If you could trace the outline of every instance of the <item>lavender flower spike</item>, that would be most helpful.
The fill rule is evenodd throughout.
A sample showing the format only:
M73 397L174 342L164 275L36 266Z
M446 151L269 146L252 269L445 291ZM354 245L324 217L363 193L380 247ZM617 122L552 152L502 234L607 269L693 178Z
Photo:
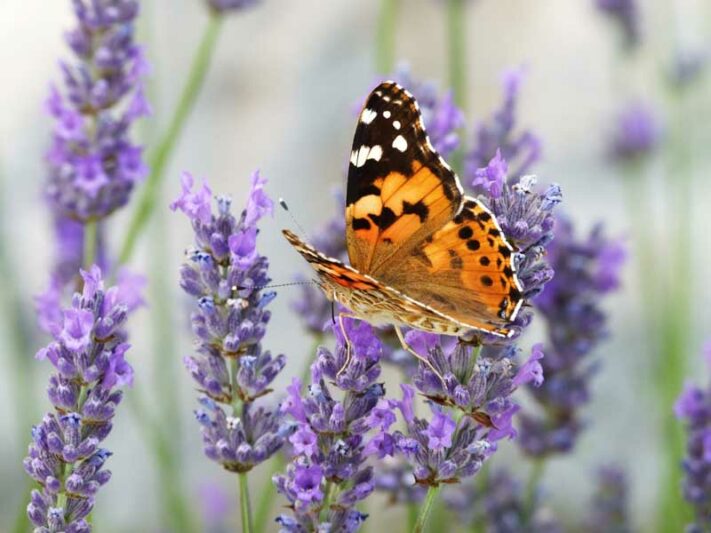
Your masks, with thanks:
M708 482L711 477L711 384L703 388L687 383L674 408L676 416L686 424L687 442L687 455L683 462L684 473L683 488L684 497L693 506L695 517L694 523L688 526L687 531L696 533L711 530L711 487ZM711 369L711 341L706 343L703 351L706 363Z
M541 151L541 140L530 130L516 131L516 108L519 96L520 88L524 75L524 71L521 67L505 71L503 77L504 100L500 109L496 110L488 122L483 122L477 125L472 149L466 156L464 175L469 178L474 178L478 169L485 167L496 155L498 150L513 166L511 176L518 177L525 173L540 159Z
M546 320L549 339L545 349L546 357L542 362L546 382L539 388L532 388L530 392L543 408L543 416L521 413L521 437L519 441L525 452L536 457L569 451L574 445L582 426L578 411L589 399L588 386L596 365L590 359L590 352L606 337L606 317L599 305L602 297L618 288L621 268L625 258L625 250L620 242L605 237L600 226L595 228L586 239L575 238L572 225L567 219L559 218L556 225L555 237L548 249L548 256L556 275L533 302Z
M620 26L624 37L624 43L628 48L632 48L639 44L640 39L639 16L639 8L637 4L637 0L595 0L596 7L603 13L608 16Z
M129 135L130 127L136 119L150 112L143 93L142 79L148 69L143 53L133 40L134 22L138 12L138 2L131 0L115 0L95 1L77 0L73 2L77 26L67 33L67 42L78 60L74 63L61 62L64 81L64 92L53 86L47 104L47 109L55 121L52 143L47 155L50 170L46 190L46 195L57 217L66 217L81 221L102 219L126 203L135 184L146 172L141 148L131 142Z
M274 356L261 345L271 313L266 307L276 294L260 289L269 283L267 258L259 254L256 248L257 223L261 217L272 212L272 203L264 191L265 180L255 171L251 181L251 189L246 207L237 219L231 212L231 201L225 197L217 197L217 214L212 212L212 193L207 184L193 192L194 178L188 174L183 174L181 195L170 207L184 212L191 220L195 236L195 247L187 251L186 260L181 269L181 288L196 299L196 309L190 319L199 343L197 353L183 360L202 395L196 417L202 428L205 454L229 471L243 473L264 461L281 448L289 428L281 422L281 415L276 408L255 405L257 400L270 392L269 386L285 365L285 355Z
M614 533L629 533L633 531L627 509L629 502L627 480L623 470L615 466L606 466L599 470L596 490L592 500L591 513L586 524L586 531L592 532L603 531Z
M90 531L91 527L85 518L92 510L96 493L110 479L111 473L102 467L111 453L100 446L111 430L114 413L123 396L118 387L132 384L133 370L124 355L129 347L124 327L130 303L135 296L115 287L105 289L100 269L94 265L89 271L82 271L83 292L74 294L70 308L62 309L62 320L53 331L54 341L38 352L37 359L48 359L57 370L50 378L48 396L54 407L32 431L32 442L23 464L27 473L42 486L40 490L33 490L27 510L29 518L39 531L63 531L75 533Z
M629 104L620 112L617 118L614 131L609 149L613 159L620 162L636 161L652 153L659 145L662 135L662 126L653 109L646 105L638 102Z
M282 411L290 414L298 428L290 439L294 456L285 473L273 477L277 490L287 498L294 513L280 515L277 519L282 532L325 531L353 532L357 530L367 517L355 507L374 490L373 469L365 464L368 455L382 457L393 454L393 440L385 431L395 422L392 403L384 400L385 389L377 382L381 369L382 346L369 324L345 318L344 325L352 350L352 358L347 361L345 340L338 326L333 327L337 342L335 353L323 347L319 348L316 362L311 366L311 382L306 395L301 395L301 383L295 378L288 390L290 395L282 405ZM377 430L378 434L368 440L366 433L370 430ZM331 388L326 382L335 384Z

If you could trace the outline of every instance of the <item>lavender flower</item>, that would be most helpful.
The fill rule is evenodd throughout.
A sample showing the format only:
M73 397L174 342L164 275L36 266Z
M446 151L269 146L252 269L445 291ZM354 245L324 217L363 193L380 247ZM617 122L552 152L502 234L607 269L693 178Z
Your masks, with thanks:
M100 269L94 265L89 271L81 271L84 291L74 294L71 306L62 310L62 319L53 329L54 341L37 353L37 359L48 359L57 370L50 378L48 396L54 407L32 431L32 441L23 464L27 473L41 485L41 489L32 491L31 500L27 508L29 518L39 531L83 532L92 530L85 518L91 512L98 489L110 480L111 473L103 468L111 452L99 446L111 431L114 413L123 396L118 387L132 384L133 370L124 357L129 347L124 326L129 309L128 302L135 298L116 287L105 289Z
M638 160L654 151L660 143L662 132L661 124L651 107L640 103L631 103L621 110L617 118L609 149L613 159L622 162Z
M277 520L283 531L356 531L367 517L356 509L356 504L366 498L374 489L373 470L364 464L368 455L384 456L392 453L392 440L379 434L368 441L365 434L372 429L386 431L395 421L391 403L384 400L385 389L377 380L380 374L381 344L369 324L344 318L345 333L350 341L351 357L348 361L346 343L339 326L333 326L336 337L336 351L332 352L323 347L318 348L317 359L311 368L311 382L306 395L301 396L301 382L295 378L288 390L289 396L282 405L282 411L290 414L298 428L290 438L294 456L285 473L274 477L276 489L288 499L293 515L282 514ZM343 394L339 401L334 394L338 390Z
M674 408L676 416L685 423L687 436L686 456L683 462L684 473L683 488L684 497L693 506L695 517L694 523L688 526L687 531L696 532L708 531L711 526L711 386L703 388L687 383ZM711 368L711 342L707 342L703 351L706 364Z
M476 525L491 533L514 533L522 531L530 531L534 533L552 533L564 530L553 516L549 509L538 502L533 502L534 512L530 518L522 485L507 469L498 468L489 475L486 484L471 483L457 486L445 493L445 500L449 508L455 512L461 523L469 526Z
M598 9L618 24L623 34L625 47L634 48L640 42L639 11L636 0L595 0L595 4Z
M146 172L141 148L131 142L128 132L135 119L150 113L144 97L141 80L147 69L142 50L133 41L133 24L138 12L138 2L131 0L111 0L92 2L78 0L73 3L78 25L67 34L67 42L77 58L76 64L61 62L65 88L64 95L53 85L46 107L55 121L52 144L46 156L50 169L45 193L56 216L82 221L101 219L127 203L134 185Z
M631 526L627 509L628 503L628 490L626 477L623 470L615 466L608 466L600 469L598 475L596 491L593 497L591 508L591 513L586 524L588 532L603 531L613 533L627 533L633 530Z
M218 214L211 213L211 192L206 183L193 193L194 179L188 173L182 176L182 195L171 205L171 209L180 209L191 219L195 237L195 247L186 252L187 259L181 269L181 288L197 300L197 308L190 318L199 343L196 354L185 358L184 363L202 394L196 418L201 423L205 454L231 472L245 472L267 459L282 446L288 429L282 424L280 414L274 409L255 405L256 400L270 392L269 386L285 364L284 354L274 357L260 346L271 314L265 307L276 295L272 292L263 292L261 288L269 283L267 258L258 254L256 249L257 223L261 217L272 212L272 203L264 191L265 180L257 173L253 173L248 203L238 220L231 214L231 201L225 197L217 197Z
M543 386L530 391L543 408L544 416L537 416L524 412L520 417L521 445L525 452L536 457L570 451L582 426L578 411L589 399L588 385L596 365L589 360L590 352L606 337L606 317L600 308L601 297L617 289L619 285L620 270L625 258L625 250L619 241L610 240L604 236L601 226L596 226L585 240L575 238L572 225L567 219L560 218L556 226L555 237L548 249L548 256L556 275L534 302L547 323L548 341L542 365L546 380Z
M476 128L473 147L466 155L464 176L475 180L477 171L486 166L496 155L499 149L504 158L516 166L510 174L517 177L525 173L540 159L541 151L541 141L531 130L516 131L516 107L524 72L522 67L505 71L503 77L504 100L501 108L495 111L489 122L481 122Z

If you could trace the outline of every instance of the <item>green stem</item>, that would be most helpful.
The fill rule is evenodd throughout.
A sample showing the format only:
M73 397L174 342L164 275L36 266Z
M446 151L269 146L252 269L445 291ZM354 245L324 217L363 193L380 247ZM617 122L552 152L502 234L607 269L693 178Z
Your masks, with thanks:
M245 472L238 473L240 500L241 524L243 533L254 533L253 524L251 512L247 473Z
M448 52L449 83L453 93L455 103L464 111L467 109L467 97L466 42L466 14L465 5L468 0L447 0L447 22Z
M84 226L83 258L83 264L85 268L89 268L96 261L98 238L98 221L88 221Z
M467 91L466 30L466 0L447 0L447 27L449 84L453 94L454 102L465 114L467 109ZM459 148L448 158L456 172L461 172L463 163L463 152ZM460 134L465 133L460 130Z
M416 533L424 533L431 511L441 488L438 484L437 486L430 486L426 495L415 524L414 531Z
M395 65L395 47L396 27L398 8L398 0L381 0L380 11L377 24L376 45L376 67L379 74L389 74L393 72Z
M144 186L142 196L138 199L137 206L129 223L128 230L122 245L118 261L123 264L129 261L134 251L137 239L155 207L160 184L163 178L169 157L173 151L206 77L222 22L222 16L213 12L205 29L199 46L197 50L179 100L167 130L161 139L149 162L151 170Z
M407 531L414 531L416 526L419 512L419 505L414 502L409 502L407 505L407 516L408 524Z
M545 458L535 458L532 462L532 468L527 482L524 497L525 513L525 517L529 525L532 521L534 512L535 512L536 497L545 469Z

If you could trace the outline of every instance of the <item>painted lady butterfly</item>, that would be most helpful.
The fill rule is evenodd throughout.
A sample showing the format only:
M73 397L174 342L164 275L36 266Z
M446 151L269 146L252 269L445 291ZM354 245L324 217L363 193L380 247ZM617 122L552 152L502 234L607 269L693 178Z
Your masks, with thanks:
M288 230L282 231L288 240L316 271L319 285L329 299L339 302L351 311L350 315L373 323L394 325L403 345L410 351L398 326L403 325L434 333L461 336L471 332L485 332L504 337L512 333L508 325L516 316L523 302L522 290L515 271L513 247L508 243L492 212L478 200L464 195L458 177L433 148L426 133L417 102L410 93L393 82L383 82L371 92L361 113L355 133L348 174L346 205L346 242L351 266L323 255Z

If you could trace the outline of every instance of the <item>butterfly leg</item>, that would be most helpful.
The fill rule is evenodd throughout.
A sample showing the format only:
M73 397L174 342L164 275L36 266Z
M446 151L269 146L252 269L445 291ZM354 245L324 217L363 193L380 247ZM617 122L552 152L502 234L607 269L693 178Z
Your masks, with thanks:
M345 318L349 318L358 319L354 316L346 313L338 313L338 321L346 346L346 360L337 373L336 377L339 377L345 370L352 361L352 346L346 332L343 320Z
M427 358L418 353L407 343L401 330L399 326L393 324L393 327L400 341L403 348L410 353L417 359L426 365L440 380L444 386L444 379L441 375Z

